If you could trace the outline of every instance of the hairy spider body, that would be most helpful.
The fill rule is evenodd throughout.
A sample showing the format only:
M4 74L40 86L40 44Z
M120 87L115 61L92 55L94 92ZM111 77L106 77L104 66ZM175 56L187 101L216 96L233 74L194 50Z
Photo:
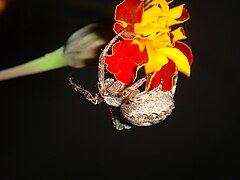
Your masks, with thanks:
M130 99L128 103L124 104L121 105L120 110L123 116L132 124L139 126L148 126L159 123L160 122L166 119L167 116L170 115L174 107L174 101L171 93L167 91L161 91L159 88L155 90L147 92L145 91L138 94L134 97Z
M94 104L98 104L103 101L108 105L111 111L113 124L117 130L127 129L131 128L131 124L138 126L149 126L155 124L164 120L171 113L174 108L174 102L173 98L175 91L177 80L177 75L175 76L174 81L174 87L172 91L161 91L161 85L153 90L140 92L139 87L141 87L144 83L150 76L145 77L138 80L132 84L133 85L128 86L121 82L114 79L110 78L105 79L105 56L107 55L108 51L114 43L125 30L116 35L106 46L102 52L99 58L98 73L98 86L99 92L93 97L90 92L78 85L73 82L71 77L69 80L69 83L72 88L79 93L89 101Z

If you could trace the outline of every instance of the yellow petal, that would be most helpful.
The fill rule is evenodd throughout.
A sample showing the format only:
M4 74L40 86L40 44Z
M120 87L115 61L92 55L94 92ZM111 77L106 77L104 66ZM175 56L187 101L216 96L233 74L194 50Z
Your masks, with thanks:
M173 61L176 65L178 69L178 70L184 74L189 77L190 75L190 65L189 65L187 57L178 49L176 48L161 48L159 51L164 55Z
M186 21L190 18L185 9L184 19L183 17L180 17L183 15L184 5L185 4L178 6L173 8L169 10L168 14L169 18L167 24L167 26L171 26L175 25L180 24Z
M141 23L137 23L134 25L134 29L136 34L140 34L144 36L148 36L152 34L158 33L162 33L163 30L169 27L167 27L168 20L167 13L162 11L158 6L154 6L144 11Z
M164 11L168 11L169 9L168 2L167 4L166 0L158 0L162 10Z
M174 18L172 19L177 19L181 17L183 9L185 5L183 4L181 5L180 5L170 9L168 13L169 17Z
M180 27L176 29L172 31L171 30L171 34L173 34L174 35L173 42L175 42L179 40L182 40L188 38L185 36L184 29L181 27Z
M170 29L166 28L166 20L164 24L164 22L158 23L151 23L145 24L141 23L135 24L134 29L135 29L135 33L144 36L154 35L155 37L156 33L160 33L161 34L167 30L168 32L169 30Z
M171 40L171 39L168 32L165 33L156 35L155 40L154 38L154 43L157 48L173 47Z
M157 6L153 6L151 7L145 11L144 11L142 19L142 21L146 21L147 22L149 20L153 18L159 17L159 15L162 15L163 11Z
M145 0L145 9L149 9L147 8L154 6L158 6L160 4L162 10L167 11L169 10L168 4L170 4L170 2L166 2L166 0Z
M158 48L154 47L152 42L146 42L146 46L148 54L148 59L149 57L148 63L144 65L146 75L147 74L149 74L154 72L160 70L162 66L168 63L168 59L167 59L166 55L165 55L160 52L160 48Z
M140 51L142 52L145 48L145 43L144 42L146 41L139 41L139 39L137 38L135 39L133 39L132 44L137 44L139 48Z

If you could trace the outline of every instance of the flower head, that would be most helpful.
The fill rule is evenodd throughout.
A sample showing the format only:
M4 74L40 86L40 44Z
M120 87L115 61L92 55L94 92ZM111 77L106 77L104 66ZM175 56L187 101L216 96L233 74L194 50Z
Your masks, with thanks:
M113 50L111 55L106 56L107 70L111 73L113 73L116 79L126 84L132 84L137 77L137 71L142 67L144 67L146 75L152 75L146 84L146 90L153 89L158 86L162 81L162 90L171 90L173 86L173 78L176 74L179 71L190 77L190 69L193 59L191 49L184 43L179 41L187 38L182 27L172 30L171 26L183 23L189 19L188 11L185 8L183 4L173 8L169 8L169 4L174 0L124 0L116 7L115 14L116 23L114 25L114 30L116 34L125 29L125 32L121 35L122 39L113 46Z

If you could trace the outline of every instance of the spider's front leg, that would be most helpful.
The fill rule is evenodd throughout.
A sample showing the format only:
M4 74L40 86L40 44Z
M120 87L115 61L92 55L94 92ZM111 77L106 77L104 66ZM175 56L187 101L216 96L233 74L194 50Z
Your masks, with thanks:
M150 77L153 74L151 74L147 75L147 76L140 79L133 83L133 84L122 91L122 94L125 98L126 96L128 100L132 98L138 94L139 92L140 94L140 90L138 88L142 86Z
M102 96L104 96L104 92L106 88L104 84L105 80L105 57L108 53L109 50L121 35L122 34L127 30L123 30L115 36L105 47L99 57L98 72L98 84L99 94Z
M100 103L103 99L99 94L95 94L95 97L87 90L83 88L79 85L78 85L72 81L73 79L74 78L69 78L69 85L77 92L87 100L91 102L92 104L96 105Z
M143 83L151 76L146 76L148 77L144 77L140 79L134 83L133 84L122 91L122 95L125 96L131 96L131 95L139 92L138 88L143 85Z

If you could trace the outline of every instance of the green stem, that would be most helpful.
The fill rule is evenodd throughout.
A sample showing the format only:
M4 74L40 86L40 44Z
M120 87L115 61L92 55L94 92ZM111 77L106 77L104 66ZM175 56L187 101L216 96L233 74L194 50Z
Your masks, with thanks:
M51 70L63 67L68 66L67 62L64 58L63 53L63 47L60 47L60 48L54 51L43 56L26 63L21 65L0 71L0 81L1 81L18 77L34 74Z

